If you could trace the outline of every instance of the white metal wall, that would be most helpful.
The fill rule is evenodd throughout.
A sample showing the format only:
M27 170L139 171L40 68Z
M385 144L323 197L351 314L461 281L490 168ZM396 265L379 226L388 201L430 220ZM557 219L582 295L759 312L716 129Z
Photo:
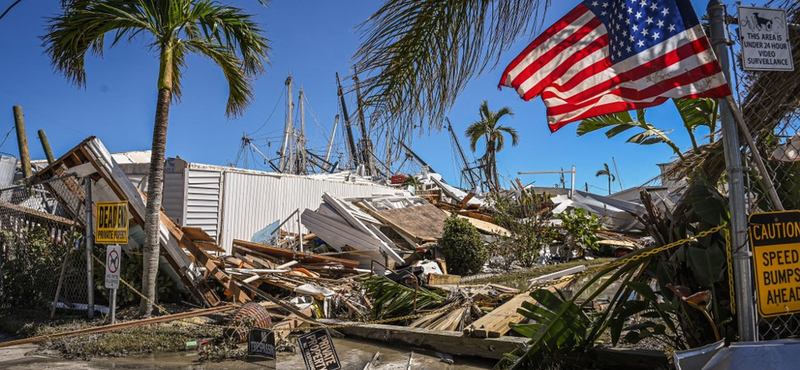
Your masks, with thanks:
M283 176L271 174L259 174L235 172L231 171L224 174L223 206L221 225L221 235L220 246L230 252L233 239L250 240L253 234L278 220L282 221L294 211L299 208L301 212L305 209L316 209L322 202L322 196L325 191L339 198L366 196L377 194L393 194L399 190L382 186L320 180L297 176ZM292 222L285 230L297 231L296 222Z
M220 194L222 186L221 182L222 176L220 171L216 170L201 170L188 168L186 172L187 176L185 202L184 220L181 225L193 227L200 227L209 234L212 238L217 239L219 223L221 195Z

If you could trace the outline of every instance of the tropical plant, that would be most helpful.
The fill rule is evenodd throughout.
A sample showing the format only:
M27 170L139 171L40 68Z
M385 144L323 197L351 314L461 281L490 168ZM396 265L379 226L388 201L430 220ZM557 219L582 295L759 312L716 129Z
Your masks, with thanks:
M372 299L373 310L372 314L375 319L389 318L402 316L410 314L417 310L429 308L440 304L444 302L446 297L435 291L431 291L421 287L411 288L393 281L383 276L370 276L363 284L366 295Z
M597 234L601 226L601 222L597 216L588 212L584 209L580 208L576 208L562 213L558 216L562 221L562 226L566 233L564 237L564 249L568 258L571 251L578 251L581 256L584 252L598 249L598 243L599 238Z
M549 2L540 0L527 1L519 0L497 2L489 0L448 2L427 0L386 0L383 6L371 16L360 28L363 42L354 56L359 73L369 76L361 81L365 104L404 131L413 127L420 119L427 120L431 126L439 128L444 116L471 79L479 74L488 66L495 66L501 54L519 40L537 32Z
M112 36L110 48L122 41L130 41L139 36L149 38L149 49L158 53L160 62L158 75L155 120L149 173L145 225L146 238L144 247L143 290L148 299L141 302L141 315L150 316L152 309L152 301L156 295L156 281L159 253L159 220L163 191L163 170L170 102L181 97L181 79L187 56L192 53L207 57L220 67L228 83L229 91L226 112L228 117L240 115L252 99L251 78L263 71L269 48L268 41L251 15L244 13L241 9L206 0L73 0L63 13L49 19L48 33L42 38L54 67L77 86L85 86L85 61L87 53L102 56L106 43L106 35Z
M611 195L612 193L611 185L614 180L616 179L613 173L611 172L607 163L604 163L604 169L600 170L597 171L596 176L597 177L603 176L607 176L608 180L608 194Z
M506 107L501 108L497 111L491 111L488 106L488 102L484 100L479 107L480 120L473 123L466 129L466 135L470 142L470 149L475 152L478 141L484 138L485 144L485 152L482 158L483 166L484 171L489 184L494 190L500 189L499 179L496 161L496 153L502 150L505 145L505 138L504 134L508 134L512 140L512 146L516 146L519 140L519 136L516 130L507 126L499 125L498 122L503 116L514 116L510 108Z
M482 269L487 259L487 251L476 228L466 219L458 216L454 213L445 220L443 236L439 241L439 245L446 260L449 272L460 275L467 275L479 273Z
M410 174L408 174L406 178L403 181L403 185L407 187L413 187L415 191L416 192L420 191L422 187L422 184L419 180L419 179L414 176Z
M502 259L498 266L507 270L511 268L513 261L524 267L533 267L538 261L541 250L557 237L557 232L547 222L547 213L543 213L543 205L548 203L548 198L546 194L540 195L528 190L522 189L517 197L513 197L499 193L493 194L490 199L495 211L493 215L496 224L508 230L509 234L500 235L493 249L493 259L498 260Z

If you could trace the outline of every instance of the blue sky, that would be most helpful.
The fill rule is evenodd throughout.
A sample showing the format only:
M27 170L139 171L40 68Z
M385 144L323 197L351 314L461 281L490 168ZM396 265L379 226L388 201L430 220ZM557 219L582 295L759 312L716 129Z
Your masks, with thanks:
M381 5L379 1L343 1L275 0L266 10L254 0L238 0L233 3L254 14L272 43L271 66L254 83L255 99L242 117L230 120L224 116L227 87L221 72L210 61L197 57L189 58L183 81L183 99L171 108L167 155L181 157L193 162L225 165L235 160L242 133L251 133L263 126L257 134L276 137L283 128L285 113L281 96L287 75L291 72L295 85L295 94L301 85L304 89L314 117L307 115L310 146L324 145L324 132L329 132L338 109L334 73L348 76L352 57L359 44L358 26ZM89 135L100 138L112 152L150 149L156 95L157 55L146 48L143 40L106 50L103 58L89 57L86 63L87 87L80 90L51 68L39 38L45 31L45 18L58 12L59 0L23 0L0 23L0 135L4 135L13 125L12 105L23 106L32 157L42 158L43 154L36 135L36 130L45 129L57 157ZM552 135L547 128L544 107L539 99L524 103L512 89L497 90L496 85L502 70L535 35L526 35L501 57L499 64L471 82L448 115L465 147L464 129L478 118L478 105L487 99L492 110L508 105L516 114L502 122L517 129L521 137L519 147L508 146L497 155L501 176L514 179L517 171L543 171L577 166L576 186L582 189L587 181L594 192L606 193L607 179L594 177L595 172L615 158L625 187L638 185L658 175L657 163L670 162L673 152L665 145L642 146L624 143L629 134L609 140L600 132L577 138L575 122ZM415 135L412 148L450 182L458 184L458 175L448 133L427 131L422 135ZM689 148L689 140L671 103L649 110L648 117L655 126L674 132L669 136L683 148ZM550 8L545 26L563 16L577 1L557 2ZM536 180L536 185L551 186L559 180L557 175L529 176L520 176L525 184ZM17 155L16 141L13 132L0 151ZM693 1L698 14L704 13L706 1ZM280 144L276 138L268 149L273 153ZM0 9L5 9L13 0L0 0ZM619 182L611 190L619 191Z

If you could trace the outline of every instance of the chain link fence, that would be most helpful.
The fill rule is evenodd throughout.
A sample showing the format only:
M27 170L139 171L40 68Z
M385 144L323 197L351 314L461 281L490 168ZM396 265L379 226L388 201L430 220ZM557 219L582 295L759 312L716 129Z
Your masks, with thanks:
M74 313L87 310L88 293L86 248L83 236L83 225L71 215L67 214L41 183L29 186L21 185L4 189L0 193L0 305L5 307L50 310L55 305L57 313Z
M767 174L777 193L783 208L787 210L800 210L800 25L800 3L795 0L780 0L767 3L766 7L786 9L789 22L787 26L792 46L795 70L791 72L744 71L742 67L741 44L742 40L738 27L734 24L729 25L732 55L735 57L733 81L736 90L738 102L749 130L753 137L756 147L756 151L745 150L745 165L747 169L745 182L748 205L748 213L776 211L781 210L771 202L767 191L761 183L753 155L760 155L767 167ZM758 317L759 340L767 340L800 336L800 315L785 315L776 317ZM737 9L733 6L727 11L736 17ZM746 140L741 140L742 145L746 147Z

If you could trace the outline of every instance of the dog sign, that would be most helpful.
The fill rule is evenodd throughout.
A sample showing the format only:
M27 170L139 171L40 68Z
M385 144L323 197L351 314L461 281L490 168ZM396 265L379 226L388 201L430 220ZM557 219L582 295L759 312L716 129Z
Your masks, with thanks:
M772 71L794 71L791 45L788 35L788 26L785 9L777 9L749 7L740 6L738 10L739 20L739 32L741 40L743 68L747 70Z

